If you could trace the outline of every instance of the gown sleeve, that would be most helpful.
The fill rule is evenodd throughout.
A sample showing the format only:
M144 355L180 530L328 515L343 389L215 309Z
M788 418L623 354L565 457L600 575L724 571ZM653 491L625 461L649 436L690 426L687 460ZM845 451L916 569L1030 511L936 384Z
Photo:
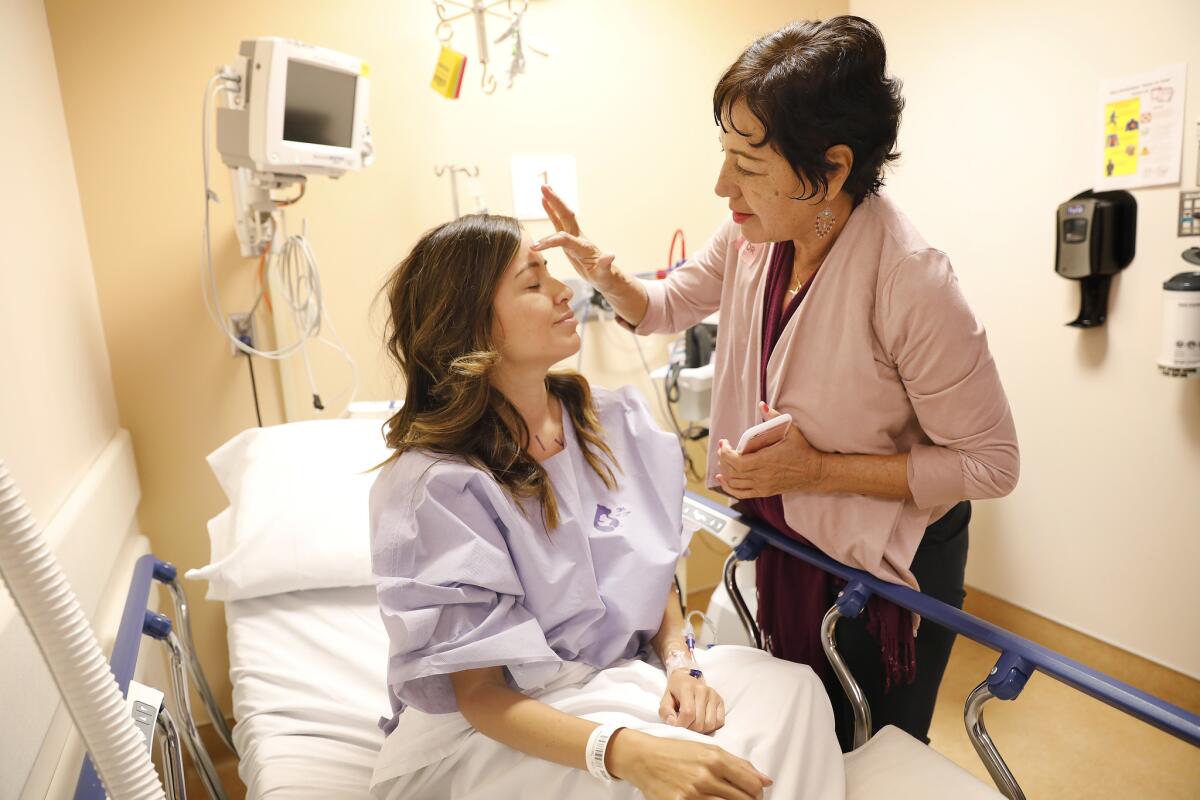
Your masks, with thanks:
M523 605L524 593L488 493L475 480L442 480L436 475L416 481L416 488L391 485L373 516L372 555L381 614L389 637L388 683L395 711L408 704L427 713L447 713L459 710L449 675L462 670L504 666L509 684L520 691L539 687L556 674L562 662L548 644L540 624Z
M679 557L686 556L693 536L702 526L682 516L683 497L686 490L686 476L682 454L677 437L665 431L654 418L644 396L633 385L628 385L614 393L622 405L624 424L621 439L629 445L619 453L619 463L633 482L650 489L680 534ZM616 445L616 440L610 436L609 445Z

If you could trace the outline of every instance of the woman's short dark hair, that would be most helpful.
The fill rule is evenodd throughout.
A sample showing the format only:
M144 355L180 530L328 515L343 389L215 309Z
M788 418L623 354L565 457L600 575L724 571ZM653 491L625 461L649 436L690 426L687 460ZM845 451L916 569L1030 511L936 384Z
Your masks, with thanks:
M839 16L828 20L796 22L753 42L728 69L714 90L713 115L723 131L734 127L731 117L732 106L741 99L764 127L763 137L753 146L773 145L809 187L808 194L794 199L807 200L828 192L828 178L837 167L825 157L826 150L835 145L847 145L853 152L853 165L843 187L857 203L883 186L882 167L900 156L895 148L902 109L901 81L886 75L886 52L881 34L871 22L855 16Z

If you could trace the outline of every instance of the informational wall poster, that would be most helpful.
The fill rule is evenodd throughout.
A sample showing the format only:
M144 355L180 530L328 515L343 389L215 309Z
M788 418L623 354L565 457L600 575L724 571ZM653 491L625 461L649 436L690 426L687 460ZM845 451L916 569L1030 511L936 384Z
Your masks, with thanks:
M1101 88L1101 104L1103 109L1102 154L1098 189L1124 189L1175 183L1180 181L1186 81L1186 64L1176 64L1141 74L1103 81Z

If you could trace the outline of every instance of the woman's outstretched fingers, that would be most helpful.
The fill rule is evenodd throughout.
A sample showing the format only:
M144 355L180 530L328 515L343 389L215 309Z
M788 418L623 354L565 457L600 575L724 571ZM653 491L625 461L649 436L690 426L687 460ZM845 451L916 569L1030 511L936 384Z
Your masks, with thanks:
M573 211L554 191L549 185L545 183L542 187L543 203L553 210L552 221L554 221L557 229L566 231L575 235L580 234L580 228Z
M573 246L578 247L579 243L578 239L571 234L560 230L559 232L550 235L534 243L532 247L533 251L541 251L558 247L569 248Z
M723 760L721 776L736 786L754 797L762 797L762 787L771 785L772 781L764 775L748 761L732 756Z
M556 231L563 231L563 226L561 219L556 212L552 203L543 195L541 202L543 208Z

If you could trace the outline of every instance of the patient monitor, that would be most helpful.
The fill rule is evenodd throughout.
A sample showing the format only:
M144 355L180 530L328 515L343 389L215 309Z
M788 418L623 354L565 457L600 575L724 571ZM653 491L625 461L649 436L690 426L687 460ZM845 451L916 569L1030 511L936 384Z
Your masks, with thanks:
M224 80L223 102L217 109L217 148L225 165L232 169L238 234L244 256L259 255L270 239L269 216L275 205L268 192L304 182L307 175L322 175L335 178L368 165L374 160L368 118L369 83L367 66L360 59L335 51L282 38L266 37L241 42L238 58L219 73Z

